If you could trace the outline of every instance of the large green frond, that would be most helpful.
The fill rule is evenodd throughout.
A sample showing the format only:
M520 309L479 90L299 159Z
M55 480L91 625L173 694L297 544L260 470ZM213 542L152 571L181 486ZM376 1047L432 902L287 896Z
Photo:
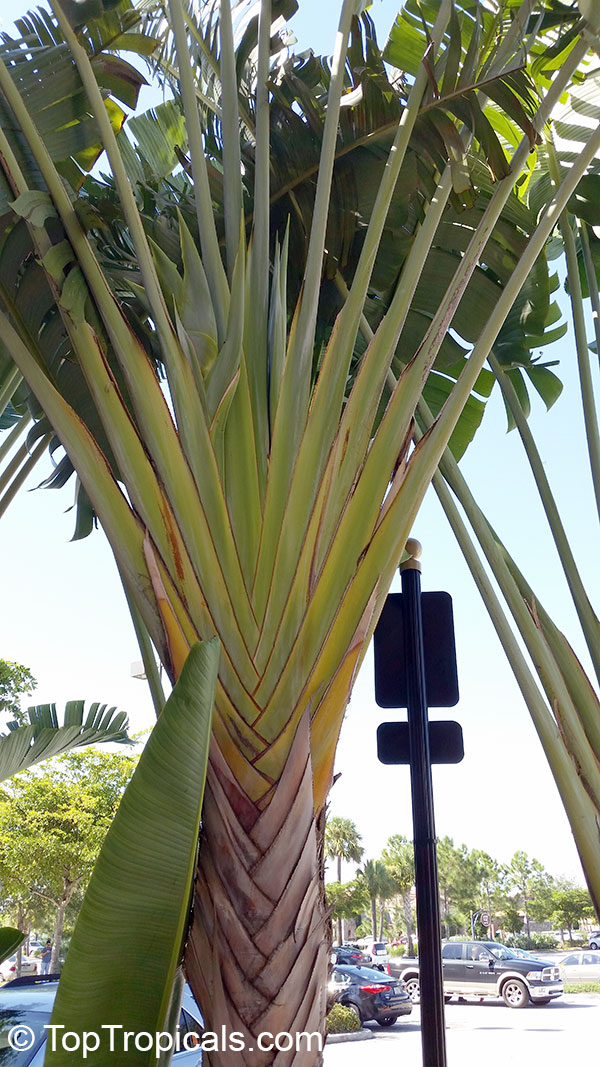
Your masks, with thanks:
M192 647L181 675L150 736L103 845L70 944L53 1011L51 1023L82 1034L85 1030L102 1034L107 1018L132 1033L159 1033L165 1030L174 979L182 954L196 858L219 655L219 642L215 640ZM50 1066L68 1062L69 1054L58 1043L56 1051L48 1050L46 1060ZM149 1064L149 1054L140 1050L127 1052L128 1061ZM98 1054L99 1062L110 1063L109 1041ZM140 964L145 974L140 982Z
M84 701L72 701L67 703L61 724L54 703L30 707L27 712L29 724L25 725L15 722L8 722L9 733L0 737L0 781L9 778L43 760L58 756L75 748L90 744L111 742L123 744L133 744L128 735L128 716L105 704L93 703L86 712Z

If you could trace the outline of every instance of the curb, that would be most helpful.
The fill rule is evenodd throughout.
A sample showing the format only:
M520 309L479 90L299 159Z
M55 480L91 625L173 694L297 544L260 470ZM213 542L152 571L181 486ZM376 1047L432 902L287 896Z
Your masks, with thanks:
M325 1045L345 1042L352 1041L361 1041L374 1038L373 1032L365 1028L363 1029L346 1033L334 1034L327 1035Z

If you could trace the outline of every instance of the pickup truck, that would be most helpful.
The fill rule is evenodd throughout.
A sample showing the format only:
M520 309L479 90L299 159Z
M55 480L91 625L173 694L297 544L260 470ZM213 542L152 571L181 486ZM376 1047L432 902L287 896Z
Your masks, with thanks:
M495 942L473 941L449 941L442 944L444 999L448 1002L455 993L460 996L475 995L481 997L501 997L507 1006L520 1009L528 1004L546 1004L563 994L563 984L559 967L534 958L525 959L516 957L509 948ZM408 992L414 1003L419 1001L419 972L417 959L393 960L390 966L393 975L404 981Z

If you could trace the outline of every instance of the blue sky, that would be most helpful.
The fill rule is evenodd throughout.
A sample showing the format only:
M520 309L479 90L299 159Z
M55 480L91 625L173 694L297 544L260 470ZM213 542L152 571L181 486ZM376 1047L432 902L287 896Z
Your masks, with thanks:
M423 545L423 589L445 589L453 596L461 698L455 710L432 714L457 718L463 725L466 755L462 765L434 769L437 831L506 862L518 848L538 857L550 871L583 881L568 823L529 716L477 592L434 496L429 494L413 531ZM0 627L0 656L27 664L39 681L37 700L100 699L128 710L135 730L150 725L154 716L144 683L130 679L130 662L140 657L111 554L102 533L72 544L72 487L60 491L34 490L44 475L39 468L26 493L22 493L0 524L3 571L4 610ZM478 499L548 610L587 663L562 576L515 433L508 435L500 398L493 394L477 441L464 460L463 469ZM370 657L363 666L344 725L336 768L341 775L331 794L331 812L355 819L369 856L376 856L393 832L412 836L408 768L381 767L375 753L376 724L394 715L376 709ZM598 602L597 544L590 531L597 529L577 390L573 341L570 334L544 355L561 360L559 372L566 389L549 415L534 398L532 423L591 598ZM296 23L299 42L325 51L334 44L336 4L305 0ZM396 11L397 2L379 0L371 9L383 42ZM2 15L5 28L24 7L13 0L4 0Z

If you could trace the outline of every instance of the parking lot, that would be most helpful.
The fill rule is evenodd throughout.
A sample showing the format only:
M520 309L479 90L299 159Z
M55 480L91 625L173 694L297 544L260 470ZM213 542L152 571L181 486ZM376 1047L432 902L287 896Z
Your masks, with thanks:
M463 1004L453 1001L446 1005L448 1067L522 1067L527 1064L548 1067L574 1067L598 1062L600 1019L600 994L568 994L549 1005L516 1010L507 1008L502 1001L486 1001L482 1003L472 999ZM325 1067L356 1067L376 1062L377 1067L422 1067L422 1057L419 1008L416 1004L411 1015L385 1032L373 1022L365 1026L375 1035L371 1040L325 1045ZM439 1067L432 1063L423 1067Z

